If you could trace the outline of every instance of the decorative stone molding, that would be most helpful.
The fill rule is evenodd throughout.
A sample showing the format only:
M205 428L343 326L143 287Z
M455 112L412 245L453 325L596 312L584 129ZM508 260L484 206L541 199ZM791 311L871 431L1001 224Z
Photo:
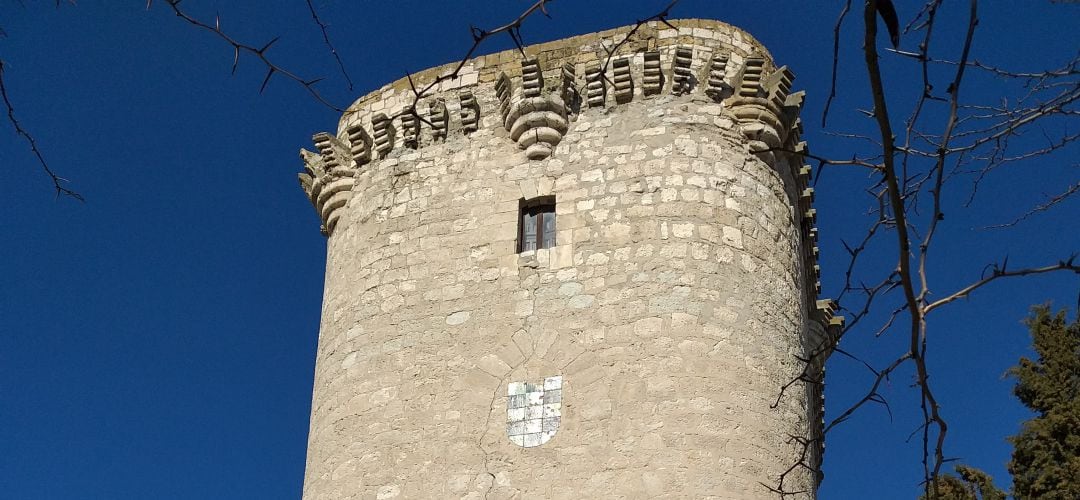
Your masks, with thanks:
M375 147L380 156L384 157L393 149L394 141L394 128L390 119L385 113L378 113L372 117L372 124Z
M300 155L305 165L304 172L298 174L300 184L315 208L322 222L321 231L324 235L330 235L336 224L340 214L338 209L346 205L351 197L354 183L353 156L345 145L335 137L322 131L312 137L319 154L301 148Z
M478 130L480 118L480 108L475 98L471 92L466 91L460 94L460 117L462 124L462 129L465 135Z
M676 49L672 67L673 79L672 93L678 95L690 93L693 87L693 81L691 69L693 58L693 47L680 46Z
M585 71L586 85L586 101L590 107L603 107L605 104L605 87L599 61L589 64Z
M369 162L372 156L372 139L363 127L357 124L350 127L346 130L350 145L350 151L357 168Z
M663 84L663 74L661 70L661 56L660 51L646 51L644 55L643 72L643 95L648 96L658 94L661 92Z
M511 82L506 73L500 73L499 77L496 81L495 86L495 91L499 104L499 115L502 119L504 123L509 111L512 91L511 86Z
M562 66L561 75L561 97L568 107L573 107L578 97L578 93L575 81L576 70L573 64L568 62Z
M432 126L432 136L434 140L445 140L448 132L449 119L445 103L442 98L438 98L429 103L429 108L430 122Z
M820 464L825 450L824 434L825 422L825 397L824 392L825 362L836 346L845 322L845 317L836 315L839 306L831 298L815 301L815 307L811 312L807 344L809 352L805 353L810 364L806 373L808 381L807 385L808 405L811 410L811 418L810 437L816 444L810 448L810 464ZM819 485L823 477L820 473L814 478Z
M405 110L401 117L403 141L405 146L411 149L417 149L419 145L420 126L420 122L414 109L410 108Z
M565 104L559 96L544 96L528 97L514 102L507 116L505 123L510 135L510 139L516 141L521 148L526 150L526 156L532 160L547 158L566 132L568 127Z
M628 57L624 57L613 60L614 79L613 84L616 103L623 104L630 102L633 97L633 81L631 76L630 61Z
M526 98L539 97L543 89L543 76L538 61L535 58L522 61L522 93Z
M722 105L736 118L740 128L764 160L773 163L776 156L764 150L781 150L790 145L803 94L791 94L792 73L785 67L775 68L763 48L725 25L708 21L674 21L674 30L661 23L649 23L639 29L640 39L619 44L626 30L618 29L596 35L597 43L573 39L530 47L525 58L518 52L506 52L477 58L461 66L458 79L446 81L435 87L424 116L405 111L415 104L407 79L388 86L398 91L392 99L379 90L352 105L343 118L343 129L369 122L374 150L381 159L393 154L395 147L423 149L425 142L447 140L455 129L467 135L484 126L481 109L493 103L500 123L507 131L522 130L522 135L511 134L531 159L546 159L562 134L568 132L561 124L578 111L578 98L590 109L627 104L635 100L659 95L666 90L675 95L703 93ZM530 134L523 132L542 125L534 121L544 117L524 108L515 111L514 120L507 120L514 106L524 101L563 117ZM411 75L415 85L457 67L456 63ZM437 100L449 101L451 90L456 90L461 107L454 121ZM559 68L554 81L545 81L544 68ZM433 127L430 135L419 133L426 122ZM618 46L618 51L609 54L603 46ZM514 123L524 118L532 127ZM542 97L548 102L526 101ZM681 22L695 27L684 30ZM610 85L613 99L607 100ZM694 61L701 58L699 71ZM700 71L704 85L698 85ZM741 62L736 69L731 62Z
M728 96L729 96L732 89L727 80L726 72L728 63L728 54L717 53L713 56L710 62L709 75L707 85L706 94L718 103Z

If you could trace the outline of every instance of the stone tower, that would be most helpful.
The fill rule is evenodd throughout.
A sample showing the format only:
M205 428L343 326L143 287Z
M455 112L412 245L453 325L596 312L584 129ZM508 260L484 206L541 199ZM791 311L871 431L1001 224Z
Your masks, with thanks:
M777 401L781 386L802 374L805 360L837 332L831 302L818 299L814 216L798 116L803 94L790 92L793 74L745 32L715 20L686 20L642 25L629 39L630 26L471 59L416 103L408 79L396 81L357 100L343 115L336 134L315 134L315 152L301 151L305 166L299 181L315 206L327 239L327 265L303 497L310 500L357 498L776 498L769 490L786 470L784 488L814 498L820 458L822 403L818 384L795 384ZM453 63L412 75L417 89L454 70ZM805 375L820 377L820 360Z

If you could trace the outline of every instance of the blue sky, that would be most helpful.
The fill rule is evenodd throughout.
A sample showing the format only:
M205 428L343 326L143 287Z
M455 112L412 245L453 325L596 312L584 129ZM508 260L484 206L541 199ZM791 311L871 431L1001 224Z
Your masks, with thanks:
M48 161L88 202L57 199L22 139L5 122L0 125L0 426L0 487L8 498L297 498L300 493L325 258L317 218L296 183L299 147L309 147L312 133L336 128L338 114L317 104L297 85L277 77L260 96L263 67L246 57L231 77L232 50L215 38L173 17L162 2L87 2L55 8L50 1L0 6L0 56L5 62L5 83L22 124L35 135ZM219 13L226 32L255 45L281 35L271 54L283 65L307 77L328 77L319 87L340 106L392 79L458 58L469 46L468 24L491 28L515 16L530 2L368 2L316 1L356 85L348 91L302 0L245 2L187 0L184 7L206 20ZM1076 304L1077 278L1055 275L999 283L931 317L931 367L950 426L947 453L1007 481L1008 436L1028 414L1010 395L1011 382L1001 376L1028 348L1027 332L1019 323L1031 303ZM987 224L1006 222L1080 178L1075 146L1053 159L1004 169L982 187L970 208L959 207L968 192L964 178L949 195L943 234L930 269L935 291L945 294L976 278L984 266L1008 255L1013 265L1044 265L1080 249L1076 198L1009 231L981 230ZM828 437L822 498L914 498L921 476L919 439L906 441L919 422L909 370L899 372L884 391L893 412L870 406ZM713 2L680 2L672 17L713 17L747 29L798 75L794 86L809 93L803 116L812 153L846 158L863 146L820 133L817 126L828 87L833 23L843 2ZM974 55L982 61L1025 71L1060 66L1076 53L1080 6L1035 2L984 2ZM817 185L826 296L837 294L846 262L840 241L855 239L868 224L864 172L836 167ZM665 2L552 2L552 19L530 18L522 32L529 44L622 25L660 10ZM852 14L845 39L839 94L830 119L831 129L870 133L870 123L856 108L870 108L859 53L859 13ZM864 369L836 358L829 363L829 411L835 414L870 382ZM866 329L845 340L844 347L880 364L900 353L904 341L899 330L874 341ZM964 92L972 101L993 102L1004 88L997 79L976 77ZM908 82L918 68L894 56L885 56L889 81ZM949 2L941 43L954 44L962 34L955 22L965 9ZM896 254L884 244L869 265L893 266ZM480 52L507 49L510 41L498 38ZM914 14L909 2L898 2L902 20Z

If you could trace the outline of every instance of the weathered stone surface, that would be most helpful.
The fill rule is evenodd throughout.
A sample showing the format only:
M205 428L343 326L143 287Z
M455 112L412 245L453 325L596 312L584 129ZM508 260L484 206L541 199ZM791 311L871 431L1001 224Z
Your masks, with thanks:
M837 324L830 307L815 302L813 237L805 173L798 155L754 155L746 121L704 94L709 85L691 85L721 50L733 65L756 56L765 73L776 70L766 51L746 33L716 21L686 20L644 25L645 45L626 42L615 75L641 81L642 85L616 86L610 103L603 92L576 96L565 83L602 65L597 47L628 31L624 28L525 48L529 60L523 68L516 50L477 58L433 98L462 105L446 126L396 130L385 118L410 105L407 82L396 82L359 100L340 121L341 137L362 137L355 129L377 118L370 146L379 156L351 169L349 196L333 209L303 498L774 498L765 486L800 459L800 449L788 436L812 436L820 427L820 393L792 391L773 409L778 388L802 370L799 361ZM525 442L531 431L507 425L529 420L507 412L514 383L560 376L563 386L557 436ZM554 196L557 246L517 254L520 200ZM647 50L680 71L674 79L642 71L657 59L636 54ZM326 160L309 153L305 190L315 189ZM784 483L791 490L815 490L815 478L799 468ZM447 66L412 75L418 85ZM550 150L542 156L526 150L538 142ZM563 111L545 115L554 99L565 105ZM789 82L777 80L775 95L787 94ZM554 129L562 138L538 136Z

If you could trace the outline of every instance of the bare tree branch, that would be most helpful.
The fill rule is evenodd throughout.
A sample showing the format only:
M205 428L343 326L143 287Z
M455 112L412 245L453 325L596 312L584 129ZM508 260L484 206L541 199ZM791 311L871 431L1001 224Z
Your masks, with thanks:
M347 83L349 91L353 91L353 83L337 50L330 40L328 34L328 25L323 22L319 16L311 0L305 0L311 14L313 20L319 28L322 34L324 42L337 63L339 68Z
M234 52L234 58L232 70L235 74L238 65L241 53L247 53L256 57L266 67L267 72L260 87L260 93L264 91L272 76L279 74L301 85L312 97L325 106L337 112L344 112L342 108L334 105L324 98L314 86L322 79L305 79L271 61L267 53L270 48L279 38L275 38L261 47L257 47L239 42L223 31L221 27L220 18L215 18L213 25L208 24L189 15L180 8L181 0L166 0L167 5L171 8L175 15L191 24L214 34L232 47ZM147 9L151 6L153 0L148 0Z
M51 169L37 145L35 138L26 130L22 126L15 116L14 107L10 99L3 79L4 65L4 61L0 59L0 94L6 107L8 120L14 128L17 134L23 137L29 144L31 150L37 159L42 168L52 181L57 196L67 196L75 199L81 202L86 202L82 195L62 185L68 182L68 180L59 176Z
M832 102L836 95L836 88L837 74L839 59L840 35L843 22L850 9L851 1L847 0L844 5L834 27L833 52L830 92L826 100L822 115L821 127L825 129L828 113Z
M1072 195L1080 191L1080 181L1069 187L1066 191L1053 197L1046 202L1038 205L1015 219L1007 223L988 226L983 227L983 229L994 229L1010 227L1017 224L1038 212L1046 211L1055 205L1063 201Z
M946 304L968 296L976 290L1000 278L1024 276L1065 270L1080 274L1080 265L1075 263L1075 255L1068 259L1049 266L1034 268L1029 268L1012 271L1006 269L1007 262L993 267L992 274L973 283L941 299L926 305L923 311L924 315Z
M442 82L458 78L461 71L482 43L491 37L501 33L508 33L524 56L523 47L521 46L520 27L528 17L538 11L547 16L546 4L553 0L537 0L514 20L491 30L484 30L470 25L470 33L473 39L473 43L451 72L437 77L423 87L419 89L414 85L410 74L406 75L409 79L412 92L414 96L412 104L396 114L391 118L395 118L406 114L411 114L419 118L419 114L416 110L420 101L434 88Z

